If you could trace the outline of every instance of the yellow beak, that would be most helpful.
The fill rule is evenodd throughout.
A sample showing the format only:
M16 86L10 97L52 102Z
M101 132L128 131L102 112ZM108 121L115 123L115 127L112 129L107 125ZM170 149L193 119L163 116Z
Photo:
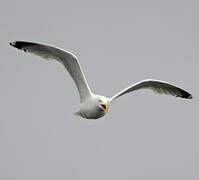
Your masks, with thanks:
M107 104L101 104L101 106L105 113L107 110Z

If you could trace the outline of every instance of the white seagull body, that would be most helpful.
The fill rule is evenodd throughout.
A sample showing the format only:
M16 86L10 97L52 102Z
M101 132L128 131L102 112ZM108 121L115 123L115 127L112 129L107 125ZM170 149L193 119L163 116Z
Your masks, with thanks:
M75 114L88 119L98 119L106 114L110 104L113 100L127 93L140 89L150 89L158 93L163 94L169 94L173 96L188 99L192 99L192 95L184 90L180 88L163 81L156 80L150 79L144 80L132 85L118 93L110 98L103 96L97 95L92 93L89 87L78 60L75 55L62 49L52 46L34 43L33 42L15 41L9 44L14 47L39 56L45 59L51 60L54 59L58 61L63 64L73 79L76 85L79 92L80 98L80 110L77 112Z

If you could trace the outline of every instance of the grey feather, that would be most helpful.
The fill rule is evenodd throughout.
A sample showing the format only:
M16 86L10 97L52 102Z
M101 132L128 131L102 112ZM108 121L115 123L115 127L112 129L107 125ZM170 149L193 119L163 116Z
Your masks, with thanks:
M136 90L143 89L150 89L157 93L162 94L173 95L171 96L179 97L187 99L191 99L193 98L191 94L184 90L180 88L166 82L152 79L147 79L142 81L141 81L132 85L118 93L112 97L111 96L111 100L115 99L123 95Z
M63 64L68 71L71 76L75 82L76 86L77 86L80 96L80 100L83 101L89 96L90 96L91 92L81 68L79 61L77 60L76 56L71 53L59 48L47 45L39 44L30 42L19 41L15 41L10 43L10 45L14 47L29 53L32 53L41 57L47 60L55 59L56 60Z

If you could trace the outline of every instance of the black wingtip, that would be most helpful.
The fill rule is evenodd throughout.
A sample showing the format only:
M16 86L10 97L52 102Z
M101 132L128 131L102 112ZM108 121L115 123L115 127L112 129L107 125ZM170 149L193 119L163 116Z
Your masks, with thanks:
M10 42L9 45L13 46L14 48L16 44L16 41L12 41L14 42Z
M190 94L191 95L187 98L189 99L193 99L193 96Z
M14 42L10 42L9 44L14 47L22 50L23 46L24 43L19 41L12 41Z
M27 52L27 51L26 47L34 45L38 45L38 44L30 42L24 41L12 41L14 42L10 42L9 44L14 47L18 49L23 50L26 52Z
M193 96L189 93L183 90L181 92L182 96L180 97L187 99L193 99Z

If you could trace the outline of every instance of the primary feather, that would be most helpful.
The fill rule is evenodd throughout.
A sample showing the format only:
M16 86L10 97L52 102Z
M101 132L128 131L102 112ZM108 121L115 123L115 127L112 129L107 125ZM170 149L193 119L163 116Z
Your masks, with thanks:
M146 79L132 85L118 93L112 97L111 96L111 100L115 99L123 95L136 90L143 89L150 89L160 94L168 94L177 97L179 97L187 99L191 99L192 97L192 95L186 91L180 88L166 82L152 79Z
M84 101L86 98L90 96L91 92L86 80L86 79L81 69L80 63L79 62L76 57L76 56L71 53L59 48L47 45L34 43L30 42L20 41L13 41L15 42L11 42L10 45L21 50L23 50L26 52L32 53L41 57L45 59L54 59L62 63L68 71L71 76L75 82L76 85L78 89L80 96L80 101Z

